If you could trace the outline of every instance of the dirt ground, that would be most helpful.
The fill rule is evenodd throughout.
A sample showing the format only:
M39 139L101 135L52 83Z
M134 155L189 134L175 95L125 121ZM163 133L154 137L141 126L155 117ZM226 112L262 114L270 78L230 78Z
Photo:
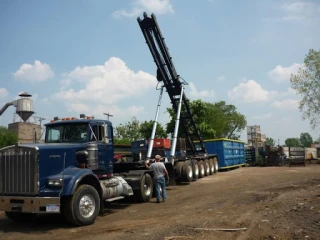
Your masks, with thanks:
M220 172L215 175L204 178L187 185L167 187L168 198L166 202L157 204L154 199L149 203L136 204L128 201L115 202L108 205L108 209L104 216L99 216L95 223L90 226L75 228L69 227L60 215L45 215L27 223L16 223L6 218L3 212L0 212L0 239L39 239L43 240L58 239L122 240L127 239L161 239L165 240L212 239L320 239L320 164L313 164L306 167L297 166L293 167L244 167L225 172ZM236 231L221 231L221 229L236 229L243 229Z

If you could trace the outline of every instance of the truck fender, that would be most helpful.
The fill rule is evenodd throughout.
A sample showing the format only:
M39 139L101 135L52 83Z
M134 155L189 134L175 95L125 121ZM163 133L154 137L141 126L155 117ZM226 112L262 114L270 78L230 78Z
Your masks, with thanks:
M99 194L103 193L102 192L99 180L95 174L89 169L81 169L77 168L75 169L77 170L73 169L72 174L68 173L68 175L71 175L73 175L72 176L67 184L68 185L64 187L63 194L61 195L73 195L78 187L79 186L83 184L87 184L92 186L96 188Z
M153 178L153 172L150 170L132 170L127 173L123 175L124 180L131 186L133 190L139 190L140 188L140 182L143 176L147 173Z

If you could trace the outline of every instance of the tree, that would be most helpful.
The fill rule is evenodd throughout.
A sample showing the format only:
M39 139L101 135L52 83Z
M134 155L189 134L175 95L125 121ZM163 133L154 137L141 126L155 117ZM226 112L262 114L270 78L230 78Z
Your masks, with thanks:
M271 147L275 146L275 140L272 138L266 138L266 145L271 146Z
M245 116L239 113L234 105L228 105L225 101L221 101L214 103L204 102L200 100L197 100L190 102L190 107L193 114L198 127L201 134L204 139L217 138L222 138L239 139L240 135L239 133L245 128L247 122L246 121ZM174 110L170 108L166 110L168 111L172 119L167 125L167 133L173 133L175 124L175 115ZM179 129L179 136L184 137L184 132L181 126Z
M148 121L144 121L144 122L140 124L140 132L141 136L145 139L150 139L153 127L154 121L152 120ZM158 123L157 126L155 134L155 138L166 138L167 136L166 132L162 125Z
M9 131L6 127L2 126L0 126L0 148L12 145L18 142L18 136L15 132Z
M150 139L152 131L154 121L153 120L147 121L142 122L142 123L134 117L131 121L124 124L121 124L115 128L114 139L114 143L119 144L129 144L133 141L145 139ZM163 138L167 137L166 131L164 129L161 124L158 123L157 126L156 131L155 138Z
M300 141L298 138L287 138L285 141L286 146L289 147L297 147L301 146Z
M124 124L121 124L115 128L114 135L114 143L119 144L129 144L133 141L137 140L142 139L142 137L140 133L140 123L134 116L131 121Z
M302 113L302 119L309 119L312 130L320 123L320 63L320 50L316 51L312 49L310 49L304 60L304 65L299 70L297 74L291 76L290 80L292 87L298 94L302 96L302 99L299 103L299 108Z
M311 145L313 142L312 136L308 133L301 133L300 138L300 142L303 147L311 147Z

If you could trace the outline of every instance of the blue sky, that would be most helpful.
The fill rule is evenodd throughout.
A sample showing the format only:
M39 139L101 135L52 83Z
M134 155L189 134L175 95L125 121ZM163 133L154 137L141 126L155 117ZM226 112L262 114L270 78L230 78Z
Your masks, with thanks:
M260 125L263 133L281 143L288 137L299 137L301 132L309 132L316 139L319 135L319 129L311 131L308 120L303 122L297 104L300 98L290 87L290 74L296 72L302 65L305 56L310 48L320 50L320 0L246 0L241 1L227 0L133 0L129 1L97 0L42 1L30 0L1 0L0 8L0 106L17 98L19 93L25 91L33 95L36 116L46 118L43 124L56 116L62 117L77 116L81 113L106 118L103 113L108 112L114 115L111 119L115 126L130 121L133 116L142 121L154 119L158 97L155 78L156 68L136 19L145 11L149 14L155 13L178 72L189 84L186 88L187 96L193 100L200 99L210 102L225 101L236 106L239 111L246 116L248 125ZM14 107L9 107L0 118L0 124L5 126L13 121ZM160 118L160 123L165 124L169 119L164 109L170 107L168 95L164 95ZM245 130L242 135L242 140L247 141Z

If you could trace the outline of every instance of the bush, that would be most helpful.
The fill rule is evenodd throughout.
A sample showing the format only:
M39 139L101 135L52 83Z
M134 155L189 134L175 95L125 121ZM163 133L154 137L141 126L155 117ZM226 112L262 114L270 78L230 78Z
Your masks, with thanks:
M262 156L258 154L256 157L256 162L254 163L258 166L264 166L264 161L262 157L260 157Z

